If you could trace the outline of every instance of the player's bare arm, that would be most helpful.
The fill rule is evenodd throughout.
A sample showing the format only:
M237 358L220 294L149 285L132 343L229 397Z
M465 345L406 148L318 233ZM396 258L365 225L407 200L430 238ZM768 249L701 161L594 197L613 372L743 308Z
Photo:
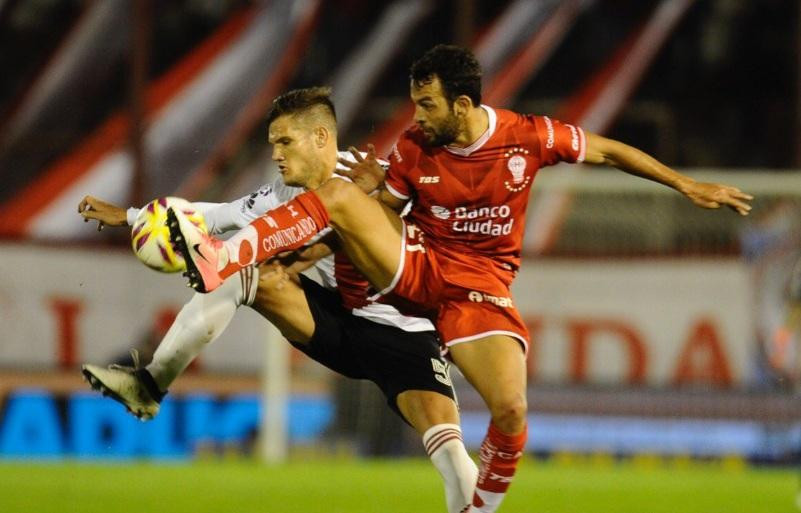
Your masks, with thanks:
M317 242L299 250L284 255L280 255L277 260L284 268L286 273L294 278L300 273L312 267L320 260L334 253L339 247L338 239L335 233L331 232L322 238Z
M86 223L92 220L98 221L97 231L102 230L105 225L112 226L127 226L127 215L126 210L120 207L87 194L78 205L78 211Z
M619 169L631 174L664 184L684 194L695 204L701 207L713 209L726 206L742 215L748 215L751 209L749 202L753 197L735 187L719 184L698 182L687 176L679 173L661 163L649 155L627 144L590 133L586 133L587 147L585 163L594 164L605 164Z

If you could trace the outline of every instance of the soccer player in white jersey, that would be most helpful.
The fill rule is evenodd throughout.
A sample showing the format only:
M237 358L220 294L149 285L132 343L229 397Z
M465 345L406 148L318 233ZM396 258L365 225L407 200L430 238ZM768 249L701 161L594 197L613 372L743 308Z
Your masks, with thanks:
M146 368L83 366L83 372L94 388L104 391L141 419L152 418L158 411L158 403L172 382L201 350L224 330L239 305L249 305L276 325L293 345L317 361L346 376L372 380L385 393L390 407L421 434L426 450L445 482L448 512L461 512L471 500L478 470L463 446L457 411L447 367L438 352L438 342L430 320L404 316L390 306L366 302L346 308L332 288L338 284L351 303L366 295L366 281L352 278L349 267L345 277L335 275L333 257L328 256L316 263L327 289L302 276L293 280L282 267L269 264L258 269L251 267L225 281L221 287L208 295L198 294L182 309ZM289 187L285 184L304 186L331 178L338 158L353 158L349 152L336 152L336 124L328 88L297 89L278 98L268 119L274 159L278 160L284 178L262 188L250 195L228 204L199 204L211 232L218 233L242 226L303 191L303 187ZM100 225L126 226L136 217L137 209L125 210L87 195L78 207L85 220L97 220ZM310 246L300 258L305 261L321 255L321 244ZM336 267L341 269L345 263L339 258Z

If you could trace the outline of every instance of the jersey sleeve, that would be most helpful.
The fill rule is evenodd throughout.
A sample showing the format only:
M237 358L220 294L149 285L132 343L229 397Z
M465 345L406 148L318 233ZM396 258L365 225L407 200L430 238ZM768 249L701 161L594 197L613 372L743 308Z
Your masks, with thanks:
M586 154L586 140L584 132L580 127L554 120L546 116L529 116L530 120L534 123L540 146L541 166L547 166L556 164L560 162L575 163L583 162Z
M203 213L210 233L217 234L236 229L243 228L268 211L275 208L285 201L294 197L289 189L298 189L289 187L282 187L282 182L279 186L280 179L272 183L263 185L255 191L232 202L209 205L205 204L196 204ZM284 200L283 195L289 196Z
M249 194L231 202L223 203L193 202L193 206L203 214L210 235L243 228L267 212L292 199L303 192L302 188L285 185L280 177L271 183L266 184ZM133 207L127 210L127 223L132 226L141 209Z
M403 200L410 200L413 191L409 182L409 178L408 174L409 170L409 163L408 154L405 159L400 148L403 148L403 136L392 148L387 158L388 166L385 177L385 186L388 192L397 198Z

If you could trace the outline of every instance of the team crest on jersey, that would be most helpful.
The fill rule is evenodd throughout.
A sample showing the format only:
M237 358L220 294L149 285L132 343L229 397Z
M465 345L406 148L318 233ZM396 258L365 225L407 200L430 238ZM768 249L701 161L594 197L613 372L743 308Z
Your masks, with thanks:
M531 181L531 177L524 174L527 166L527 162L524 156L529 154L529 151L519 147L516 147L506 152L504 156L508 158L507 167L512 176L512 180L505 180L504 184L507 189L512 192L518 192L524 189Z

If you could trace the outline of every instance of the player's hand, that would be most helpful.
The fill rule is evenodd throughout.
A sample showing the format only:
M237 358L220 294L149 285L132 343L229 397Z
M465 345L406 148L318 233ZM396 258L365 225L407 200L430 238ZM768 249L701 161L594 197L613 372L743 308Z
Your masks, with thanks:
M281 291L292 278L283 265L279 261L273 260L259 266L259 288L263 288L267 290Z
M722 206L726 206L743 216L748 215L752 207L749 202L754 198L751 195L744 193L737 188L721 184L697 182L694 182L684 188L684 194L695 204L704 208L716 209Z
M98 221L97 231L101 231L105 225L114 226L127 226L127 214L125 209L91 196L85 196L78 206L78 211L86 223L92 220Z
M373 193L384 180L385 171L377 161L375 149L372 144L368 144L368 150L365 158L356 148L351 146L349 149L355 160L355 162L339 157L338 162L347 169L338 169L337 173L348 177L367 194Z

